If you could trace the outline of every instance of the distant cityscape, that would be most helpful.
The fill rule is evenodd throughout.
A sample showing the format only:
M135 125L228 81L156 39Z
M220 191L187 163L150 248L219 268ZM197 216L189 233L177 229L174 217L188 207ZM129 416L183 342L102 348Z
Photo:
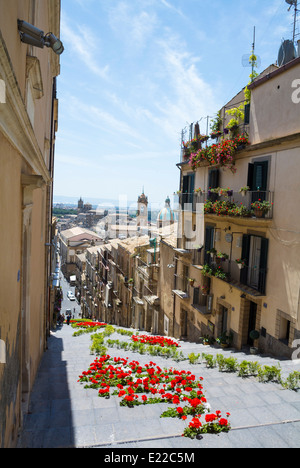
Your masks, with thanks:
M118 238L124 238L134 235L142 235L163 226L161 221L159 222L163 212L167 212L167 218L176 221L176 213L172 210L170 205L171 201L169 197L164 200L159 207L151 207L147 197L142 193L135 202L129 202L126 207L122 200L116 200L90 199L86 202L81 197L77 199L73 197L54 197L52 214L56 218L58 231L60 232L78 227L89 230L94 232L103 240Z

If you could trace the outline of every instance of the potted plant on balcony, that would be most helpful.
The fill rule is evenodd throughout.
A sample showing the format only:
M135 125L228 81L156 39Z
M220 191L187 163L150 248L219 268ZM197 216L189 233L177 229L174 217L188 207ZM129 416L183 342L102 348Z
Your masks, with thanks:
M194 285L195 279L191 278L188 278L188 281L192 288Z
M205 264L202 269L202 275L205 276L212 276L213 274L213 269L209 266L211 265Z
M209 290L209 286L208 285L204 285L202 286L201 287L201 291L202 295L206 296L208 294Z
M245 260L241 259L237 259L235 260L239 268L239 269L243 269L246 265L246 264Z
M231 132L232 136L236 136L237 135L240 123L244 121L245 114L244 113L244 104L242 104L238 107L235 107L226 111L226 114L230 115L233 117L229 122L227 126L227 129Z
M220 261L224 261L228 259L229 258L228 254L221 252L217 252L216 257L216 259L219 259Z
M203 191L200 187L196 189L195 188L194 192L201 195L203 192Z
M214 274L215 277L220 279L224 281L228 281L229 279L229 274L223 270L221 266L218 266Z
M251 189L250 188L249 186L243 186L245 187L241 187L239 191L239 194L240 192L242 196L246 196L247 192Z
M215 256L217 252L215 248L212 248L206 252L211 255L212 259L214 256L214 254Z
M219 110L216 116L212 121L210 129L211 131L211 135L210 133L211 138L215 139L222 135L221 129L222 123L221 113Z
M251 206L254 211L255 216L256 218L260 218L264 216L264 214L271 210L273 203L270 202L265 200L263 202L260 198L259 200L252 203Z
M209 138L209 136L207 135L199 135L199 139L201 143L207 141Z

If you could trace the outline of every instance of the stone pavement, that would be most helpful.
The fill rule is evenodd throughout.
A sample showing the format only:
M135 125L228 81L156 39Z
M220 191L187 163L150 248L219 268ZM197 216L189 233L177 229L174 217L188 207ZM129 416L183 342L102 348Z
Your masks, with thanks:
M277 383L260 383L255 377L241 378L234 373L219 372L218 368L208 369L204 363L192 365L187 360L178 362L160 357L154 357L116 349L109 349L108 353L112 356L121 356L144 363L152 361L161 366L189 370L198 377L202 375L204 392L213 412L219 410L224 414L230 412L231 432L218 435L204 434L202 440L192 440L181 436L185 422L178 419L160 418L161 413L171 405L162 403L131 408L119 407L119 398L115 396L108 399L98 397L97 390L83 388L83 384L78 382L78 377L96 358L90 354L91 334L86 334L73 338L74 329L65 324L61 329L52 333L48 341L48 348L43 357L32 393L29 412L25 417L23 430L19 438L18 448L75 448L138 449L152 448L177 450L207 448L300 448L300 391L287 390ZM198 344L181 342L183 354L187 357L191 352L200 353L222 353L226 356L235 356L240 362L244 359L258 361L263 365L275 365L279 361L269 357L253 356L231 350L223 350ZM294 370L300 371L300 361L288 361L280 361L283 378ZM129 339L113 333L110 338L122 340Z

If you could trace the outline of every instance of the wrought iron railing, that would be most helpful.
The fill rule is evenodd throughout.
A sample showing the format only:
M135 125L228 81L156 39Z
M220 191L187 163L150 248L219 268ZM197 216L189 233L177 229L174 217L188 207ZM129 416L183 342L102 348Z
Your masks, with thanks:
M273 219L273 206L274 192L268 191L259 191L235 192L231 190L223 190L212 189L205 192L200 191L192 193L178 193L174 198L174 208L178 211L201 212L204 203L204 214L213 214L240 217L261 217L267 219ZM262 213L259 213L255 206L263 205Z

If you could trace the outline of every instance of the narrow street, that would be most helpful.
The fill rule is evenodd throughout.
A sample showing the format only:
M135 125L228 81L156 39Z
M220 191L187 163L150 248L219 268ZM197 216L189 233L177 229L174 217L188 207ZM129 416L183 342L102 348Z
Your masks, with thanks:
M24 427L19 439L19 448L102 448L137 449L153 448L174 450L209 448L300 448L300 391L287 390L277 383L260 383L255 377L241 378L235 373L221 372L216 368L210 369L202 362L196 365L190 364L188 360L177 362L162 357L145 355L109 347L108 354L113 357L126 357L144 364L154 359L156 364L164 368L173 368L190 371L198 377L202 375L204 393L213 411L229 412L232 429L229 433L213 434L204 434L202 440L193 440L181 436L185 426L184 420L159 417L170 405L164 403L138 406L131 408L119 406L120 401L117 396L112 396L108 399L99 397L96 389L86 389L78 380L79 375L88 368L95 358L90 352L91 337L88 333L77 337L73 337L74 329L64 323L61 329L52 332L48 342L48 349L44 354L32 393L29 413L25 416ZM246 355L232 350L222 350L193 343L180 343L183 354L210 352L214 354L221 352L226 356L232 356L240 360L258 360L260 364L276 365L278 361L267 357ZM291 371L300 370L300 361L281 361L282 376L286 377ZM121 339L119 334L113 333L110 339ZM131 338L122 336L123 341Z
M66 278L64 276L60 270L60 283L63 293L62 309L61 312L62 313L66 315L66 310L70 309L72 314L72 317L76 318L80 317L79 313L81 312L81 308L80 305L76 299L72 301L70 300L69 299L67 295L68 291L71 291L75 297L75 287L70 285Z

